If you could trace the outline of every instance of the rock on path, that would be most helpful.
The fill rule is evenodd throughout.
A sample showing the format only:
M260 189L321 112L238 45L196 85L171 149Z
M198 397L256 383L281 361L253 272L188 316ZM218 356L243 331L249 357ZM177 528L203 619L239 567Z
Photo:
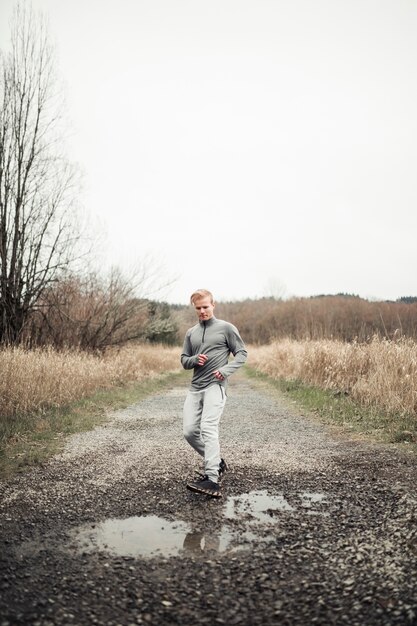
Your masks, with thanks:
M1 562L0 567L0 626L31 625L35 626L104 624L108 626L142 624L227 625L400 625L417 623L416 459L395 448L351 440L301 414L266 383L246 379L242 371L233 378L221 427L222 453L232 468L225 478L221 501L189 493L184 486L200 463L181 435L182 405L187 387L172 387L112 415L105 425L70 438L63 453L41 467L35 468L0 485Z

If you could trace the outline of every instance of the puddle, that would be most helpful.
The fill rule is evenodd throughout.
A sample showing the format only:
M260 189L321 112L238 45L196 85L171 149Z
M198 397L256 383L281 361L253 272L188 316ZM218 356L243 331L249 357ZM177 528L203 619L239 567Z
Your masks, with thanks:
M242 550L248 547L249 544L257 538L250 533L244 533L240 535L229 530L227 527L223 526L219 534L214 533L206 534L199 532L191 532L185 537L183 545L183 552L191 552L195 554L200 554L212 551L219 553L228 552L230 553Z
M277 512L294 512L299 508L304 509L308 509L307 514L328 515L328 513L322 511L319 507L315 509L315 505L319 505L326 502L326 498L325 494L309 492L303 492L296 494L291 500L291 505L283 495L269 495L266 490L259 490L237 496L228 498L226 503L225 514L226 518L231 519L245 519L250 522L254 521L266 523L274 523L277 519Z
M326 494L304 491L289 496L279 495L270 495L267 490L258 490L236 496L228 496L223 506L224 523L217 532L207 533L183 521L171 521L155 516L132 517L125 519L109 519L101 523L84 525L72 530L68 544L60 544L59 549L87 552L103 551L115 556L122 556L152 558L157 556L170 557L180 557L191 553L195 555L207 555L211 552L220 553L234 553L238 551L251 549L253 545L274 539L274 533L268 533L266 537L263 529L277 523L282 517L300 512L304 514L328 516L322 505L327 503ZM45 537L40 540L33 540L19 545L16 549L18 558L28 554L46 550L48 543ZM228 520L239 520L240 530L233 528ZM49 539L54 543L54 536Z
M236 496L227 498L224 507L224 516L226 520L239 520L246 523L246 531L242 533L230 529L227 525L223 525L218 533L208 533L193 530L189 524L179 521L172 522L156 516L133 517L125 519L111 519L99 524L80 527L73 534L78 549L87 552L98 550L121 556L142 557L162 556L167 557L183 555L187 553L202 554L211 551L220 553L236 551L249 548L253 543L266 540L254 532L253 524L271 525L277 522L280 513L290 514L302 509L308 514L327 515L319 506L327 500L324 494L309 492L303 492L293 495L290 502L282 495L271 495L265 490L259 490Z
M226 505L225 516L229 519L247 518L249 517L262 522L270 523L272 520L272 511L293 511L294 509L286 500L282 495L274 496L269 495L267 491L252 491L250 493L228 498Z
M103 551L119 556L144 557L165 556L163 557L179 556L187 552L197 554L212 551L218 552L235 551L246 547L240 543L237 535L223 526L221 532L217 534L193 531L189 525L183 522L172 522L156 516L146 516L144 517L133 517L125 519L110 519L100 524L84 526L74 531L73 537L79 550L86 552ZM243 535L240 539L247 544L250 538Z
M191 531L190 527L184 522L171 522L155 516L136 517L124 519L111 519L99 524L82 527L76 531L75 538L79 548L87 552L98 550L121 556L154 556L158 554L166 556L176 556L182 550L185 538Z

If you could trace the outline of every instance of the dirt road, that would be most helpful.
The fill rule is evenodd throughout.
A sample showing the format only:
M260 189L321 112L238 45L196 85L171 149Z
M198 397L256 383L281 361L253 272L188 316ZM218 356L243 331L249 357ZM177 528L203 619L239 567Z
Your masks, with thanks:
M182 406L186 387L172 387L112 415L104 427L71 437L63 454L41 466L0 485L1 511L0 626L90 625L177 624L307 625L312 624L384 625L417 623L417 471L414 457L393 448L350 440L300 414L266 384L247 379L242 371L233 378L221 427L222 453L232 467L223 484L223 499L215 500L189 493L184 486L200 463L181 435Z

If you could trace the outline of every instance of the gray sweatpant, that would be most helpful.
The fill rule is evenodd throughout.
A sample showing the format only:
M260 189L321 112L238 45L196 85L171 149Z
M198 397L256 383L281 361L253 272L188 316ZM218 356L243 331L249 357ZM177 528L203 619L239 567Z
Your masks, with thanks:
M184 404L183 417L183 430L184 436L188 442L204 459L205 472L210 480L217 483L219 475L218 473L220 460L220 449L218 432L220 419L226 402L226 395L224 387L215 383L201 391L188 391Z

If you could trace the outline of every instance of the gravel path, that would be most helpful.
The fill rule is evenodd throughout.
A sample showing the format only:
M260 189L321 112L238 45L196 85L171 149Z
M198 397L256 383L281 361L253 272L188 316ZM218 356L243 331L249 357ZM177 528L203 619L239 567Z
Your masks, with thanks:
M197 457L181 437L182 404L187 387L172 387L112 415L104 426L69 438L64 452L47 463L0 485L1 509L0 626L90 625L97 624L128 626L136 624L233 625L384 625L417 623L416 458L394 448L352 440L298 412L265 383L246 379L242 371L232 381L221 427L222 453L232 467L224 480L222 500L214 500L187 492L185 482L199 465Z

